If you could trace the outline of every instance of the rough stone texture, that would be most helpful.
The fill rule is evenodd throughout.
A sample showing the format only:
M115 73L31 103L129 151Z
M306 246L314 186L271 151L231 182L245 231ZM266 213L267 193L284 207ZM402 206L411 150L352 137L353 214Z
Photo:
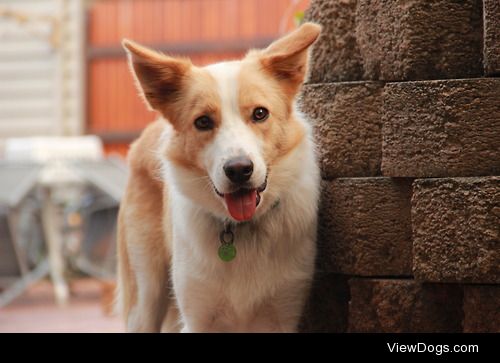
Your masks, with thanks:
M413 245L414 260L413 265L415 278L425 281L488 283L500 283L500 177L484 177L480 178L464 178L420 179L415 181L413 185L412 210Z
M325 30L312 51L311 83L368 79L373 80L404 80L462 78L482 75L482 40L483 36L482 21L482 2L478 0L452 1L446 0L415 0L411 1L401 0L392 1L380 0L313 0L305 18L323 25Z
M480 0L453 1L447 0L419 0L415 1L399 0L395 1L377 0L359 0L356 17L357 21L356 34L364 67L365 77L372 79L393 80L408 80L454 78L462 78L482 75L482 12Z
M355 24L356 0L331 1L325 0L312 0L310 6L306 12L305 19L310 21L314 21L322 25L323 29L319 39L315 44L311 53L311 65L310 69L309 82L314 83L341 81L359 80L363 79L363 69L362 62L354 30L356 25Z
M382 98L383 84L378 82L350 82L348 83L322 84L308 85L304 87L302 95L302 108L314 123L315 131L323 178L371 176L380 175L381 153Z
M330 182L324 181L319 218L319 232L318 237L320 266L325 270L340 273L367 276L411 275L412 248L411 237L410 207L411 193L411 180L383 178L341 178Z
M382 175L396 177L428 177L498 175L500 171L500 79L468 79L460 80L409 82L387 84L384 90L383 122Z
M496 0L483 0L484 6L484 67L486 75L500 75L500 1Z
M351 300L349 306L349 332L375 332L396 333L413 332L417 333L424 332L460 332L463 315L462 306L462 289L457 285L429 284L421 284L412 280L359 279L354 277L349 282L351 294Z
M347 282L347 277L341 275L329 274L319 271L317 271L310 296L305 308L299 332L335 332L337 333L346 332L347 328L347 319L349 295L349 290Z
M490 285L486 285L482 286L464 286L464 303L463 307L464 313L464 332L469 333L500 333L500 286Z

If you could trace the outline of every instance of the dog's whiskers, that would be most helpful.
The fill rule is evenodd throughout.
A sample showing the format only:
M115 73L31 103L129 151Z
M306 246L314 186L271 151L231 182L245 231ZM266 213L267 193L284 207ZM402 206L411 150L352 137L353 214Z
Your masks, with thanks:
M186 182L195 182L204 180L210 182L211 182L211 178L210 180L209 176L202 176L200 177L196 177L184 180Z
M209 176L203 176L199 177L196 177L189 179L183 181L190 183L194 183L202 181L203 182L200 187L203 192L209 191L213 188L213 184Z

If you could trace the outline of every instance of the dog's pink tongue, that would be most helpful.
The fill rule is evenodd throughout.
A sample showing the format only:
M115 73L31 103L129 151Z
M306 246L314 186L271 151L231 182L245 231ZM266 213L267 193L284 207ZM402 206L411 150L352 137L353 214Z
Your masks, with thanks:
M254 189L242 192L241 191L234 193L229 194L225 194L224 197L229 212L234 219L238 221L244 221L248 220L252 218L255 212L256 208L256 203L257 191Z

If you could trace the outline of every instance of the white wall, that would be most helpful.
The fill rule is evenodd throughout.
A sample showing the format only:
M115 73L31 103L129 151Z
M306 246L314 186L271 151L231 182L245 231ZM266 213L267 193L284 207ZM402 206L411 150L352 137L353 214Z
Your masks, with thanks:
M82 0L0 0L0 139L16 136L51 135L77 135L82 133L84 124L84 60L83 45L84 23Z

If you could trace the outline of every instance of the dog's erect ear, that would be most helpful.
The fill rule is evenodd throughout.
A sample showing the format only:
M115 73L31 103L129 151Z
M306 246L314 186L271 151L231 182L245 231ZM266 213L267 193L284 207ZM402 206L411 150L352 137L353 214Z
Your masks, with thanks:
M305 23L296 30L272 43L269 47L263 50L260 60L265 69L269 71L277 78L285 83L291 96L295 95L303 81L307 72L308 54L308 49L317 39L321 31L321 26L314 23Z
M191 67L190 61L185 59L171 57L155 51L124 38L122 45L127 51L131 68L135 76L138 89L143 95L147 103L151 108L160 112L168 118L168 113L169 105L173 104L179 97L185 79Z

